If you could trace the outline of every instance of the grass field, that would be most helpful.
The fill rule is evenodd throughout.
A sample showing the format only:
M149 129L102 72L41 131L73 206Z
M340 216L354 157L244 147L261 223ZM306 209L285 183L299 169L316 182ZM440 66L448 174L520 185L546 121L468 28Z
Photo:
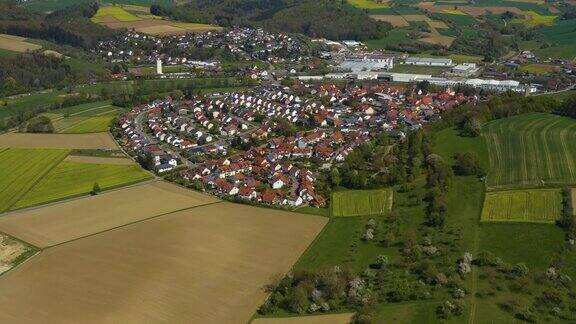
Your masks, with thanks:
M14 205L14 208L22 208L52 201L56 201L64 198L87 194L93 189L94 182L98 184L102 190L107 189L141 181L151 178L151 175L143 170L138 165L121 165L80 163L64 161L54 168Z
M95 133L108 131L113 121L124 109L111 105L109 101L102 101L58 109L42 115L50 118L57 133L68 134L72 134Z
M516 190L496 192L490 192L486 194L481 220L487 222L523 222L546 223L553 223L560 218L562 210L562 197L560 189L529 189L525 190Z
M518 70L522 72L527 72L532 74L541 75L559 71L561 67L555 65L547 64L531 64L527 65L519 66Z
M562 185L576 183L576 148L573 144L576 139L576 121L571 119L548 114L534 113L498 120L486 124L483 131L489 149L490 167L486 183L489 189L542 186L543 185Z
M47 318L56 323L103 323L107 322L128 323L247 323L268 295L265 288L277 277L288 272L293 264L326 224L326 218L233 204L223 202L172 213L69 242L46 250L0 278L0 322L12 322L13 318L32 323L45 322ZM113 212L109 218L122 216ZM85 216L89 219L91 211L87 210Z
M461 15L465 16L468 15L464 12L460 10L454 9L450 10L444 10L445 13L453 15Z
M534 11L530 11L526 12L529 18L527 19L515 19L511 22L522 24L527 27L534 27L542 25L543 26L552 26L556 20L557 16L551 15L543 15Z
M40 180L47 173L64 159L69 152L68 150L42 150L20 149L4 149L0 148L0 212L8 210Z
M10 35L0 34L0 49L9 51L14 52L24 52L37 50L42 48L42 46L35 44L27 42L26 38Z
M392 190L388 189L379 189L375 190L350 190L334 192L332 196L332 216L349 216L372 215L387 213L392 208L393 196Z
M386 3L373 0L347 0L350 4L358 8L363 9L378 9L389 8L389 5Z
M13 212L0 218L0 231L8 233L40 247L51 246L128 224L175 211L218 202L218 199L211 196L185 189L167 182L158 181L150 183L142 184L122 189L104 192L98 195L70 201L49 206Z
M91 117L76 124L68 128L63 129L60 133L71 134L97 133L102 132L107 132L112 124L112 122L116 119L117 115L115 114L101 116Z
M93 18L94 21L97 22L103 17L110 16L119 21L124 22L129 22L138 21L142 19L134 15L123 8L119 6L101 6L96 13Z
M347 256L349 247L352 242L356 232L361 230L363 225L361 217L343 217L341 218L332 218L326 226L321 235L305 253L301 257L295 267L297 269L313 270L331 267L347 263Z

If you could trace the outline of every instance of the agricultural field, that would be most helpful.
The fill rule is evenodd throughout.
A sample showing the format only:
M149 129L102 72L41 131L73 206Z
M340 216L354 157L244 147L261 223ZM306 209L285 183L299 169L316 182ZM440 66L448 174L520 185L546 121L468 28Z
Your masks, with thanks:
M124 109L111 105L110 101L103 101L58 109L41 115L49 117L57 133L68 134L79 134L88 133L107 132L113 121Z
M400 15L370 15L371 18L375 20L382 21L390 23L393 27L407 27L409 26L409 22Z
M96 15L92 18L93 22L104 25L113 29L133 29L139 32L154 35L178 35L185 34L189 32L203 32L221 30L221 27L206 24L192 23L184 23L167 20L162 17L155 16L145 13L145 8L133 5L129 6L114 5L112 6L101 6Z
M378 9L389 8L388 1L372 0L347 0L348 2L349 3L355 7L362 9Z
M46 174L63 160L69 152L68 150L50 150L44 149L40 150L22 149L6 149L0 148L0 212L6 211L16 204L18 200L34 187L35 184L43 178Z
M0 147L25 148L45 148L68 149L94 149L113 150L118 149L116 143L113 139L110 134L106 133L82 134L43 134L21 133L7 133L0 135Z
M0 34L0 49L9 51L14 52L21 52L19 53L38 50L42 48L42 46L28 42L26 38L12 35Z
M514 23L521 24L527 27L546 26L552 26L556 20L557 16L551 15L542 15L536 12L531 11L526 12L527 16L525 19L516 19L511 22Z
M383 214L389 212L392 207L393 199L393 194L391 189L378 189L376 190L350 190L334 192L332 196L332 215L337 217L344 216L351 216L370 215Z
M549 114L534 113L497 120L484 125L483 135L487 143L490 161L490 170L487 177L486 184L489 190L497 189L523 187L556 186L576 183L576 147L570 144L576 140L576 121L571 119Z
M12 212L0 218L0 231L7 233L40 247L48 247L132 223L177 211L217 202L220 201L212 196L185 189L173 184L162 181L156 181L115 190L107 191L95 196L91 196L43 207ZM85 211L79 214L78 210Z
M523 222L546 223L553 223L561 217L562 209L562 195L560 189L528 189L524 190L516 190L493 192L487 192L481 217L481 221L488 222Z
M41 322L48 318L56 322L102 323L111 320L127 323L159 322L230 323L246 323L267 297L264 287L289 270L294 263L325 225L327 218L232 204L224 202L172 213L125 226L49 248L0 278L0 321L5 322L15 318L28 322ZM66 269L66 275L62 276L62 269Z
M60 133L69 134L79 134L92 133L107 132L115 119L118 117L115 113L107 115L90 117L85 120L79 122L72 126L68 128L63 129Z
M135 164L131 165L94 164L63 161L49 172L27 193L12 207L15 209L22 208L60 200L66 198L89 194L92 190L95 183L103 190L131 184L145 180L150 179L151 175Z
M67 162L86 163L96 164L127 165L132 165L136 163L132 159L124 157L105 157L95 156L77 155L73 155L73 152L63 160Z
M137 21L141 19L134 15L122 7L118 6L102 6L94 16L92 20L95 22L100 22L100 18L105 17L112 17L116 20L122 22L128 22Z

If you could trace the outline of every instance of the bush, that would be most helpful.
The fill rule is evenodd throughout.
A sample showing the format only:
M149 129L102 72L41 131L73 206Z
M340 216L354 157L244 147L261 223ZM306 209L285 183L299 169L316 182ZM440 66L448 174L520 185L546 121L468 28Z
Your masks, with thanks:
M33 133L54 133L54 128L49 118L45 116L39 116L31 119L29 121L26 127L26 132Z
M455 174L462 176L475 175L479 176L483 176L485 173L480 165L480 161L478 156L476 152L466 152L464 153L460 153L456 155L456 164L454 167Z

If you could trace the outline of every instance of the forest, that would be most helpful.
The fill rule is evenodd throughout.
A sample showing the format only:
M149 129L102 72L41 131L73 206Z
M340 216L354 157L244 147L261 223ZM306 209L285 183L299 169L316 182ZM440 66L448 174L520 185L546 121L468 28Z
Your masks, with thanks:
M13 0L0 0L0 33L15 35L30 38L40 39L77 47L82 47L87 49L93 47L98 41L109 37L113 35L115 31L93 23L90 19L98 9L98 4L95 3L68 7L48 14L36 13L20 6Z
M352 39L357 40L364 40L383 37L391 27L388 23L380 22L370 19L366 13L349 5L346 1L309 0L193 0L175 10L171 8L155 5L151 7L151 13L158 15L169 16L174 19L192 22L215 23L224 27L239 26L264 27L272 31L302 33L312 37L323 37L336 40Z

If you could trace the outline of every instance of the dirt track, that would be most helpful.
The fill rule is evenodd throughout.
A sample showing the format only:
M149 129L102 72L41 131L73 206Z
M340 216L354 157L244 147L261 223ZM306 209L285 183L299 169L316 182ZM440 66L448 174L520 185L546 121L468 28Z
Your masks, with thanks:
M275 277L287 272L327 222L326 218L232 204L222 202L155 218L50 248L0 278L0 322L59 323L247 323L259 305L265 300L266 294L263 288Z
M109 133L77 134L42 134L20 133L9 133L0 135L0 147L17 148L53 148L86 149L118 149L117 145Z
M151 217L187 208L214 202L219 200L210 196L184 189L172 184L164 182L151 183L108 192L95 196L70 201L49 206L16 212L0 217L0 231L5 232L13 236L40 247L47 247L137 221Z
M136 163L129 158L109 157L82 156L74 155L68 155L63 161L73 162L86 163L99 164L122 165L131 165Z

